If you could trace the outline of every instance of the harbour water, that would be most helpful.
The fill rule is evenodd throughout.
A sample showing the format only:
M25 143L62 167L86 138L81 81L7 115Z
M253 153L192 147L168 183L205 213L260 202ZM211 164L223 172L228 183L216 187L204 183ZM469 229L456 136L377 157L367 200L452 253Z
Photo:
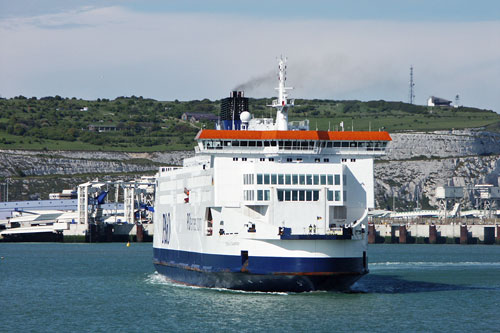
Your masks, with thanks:
M0 332L52 332L56 331L119 332L157 331L166 332L262 331L266 332L305 331L323 332L340 331L354 332L421 331L473 331L498 332L500 325L500 246L470 245L403 245L375 244L369 246L370 274L354 285L351 293L316 292L297 294L273 293L250 293L180 286L165 280L153 272L151 243L133 243L129 248L122 243L80 244L45 243L0 243Z

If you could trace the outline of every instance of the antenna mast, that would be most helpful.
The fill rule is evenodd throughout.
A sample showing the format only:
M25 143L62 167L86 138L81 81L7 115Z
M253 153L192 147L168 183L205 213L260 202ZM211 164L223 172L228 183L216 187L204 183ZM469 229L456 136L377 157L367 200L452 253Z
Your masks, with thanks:
M288 109L294 106L294 100L288 98L287 90L294 89L291 87L285 87L286 75L286 63L287 59L282 57L278 59L279 68L278 75L279 84L277 88L275 88L278 92L278 99L273 100L271 106L275 108L277 112L276 117L275 129L279 130L288 130Z
M414 92L414 88L415 84L413 78L413 65L411 65L410 70L410 75L409 92L409 102L410 104L414 104L415 95Z

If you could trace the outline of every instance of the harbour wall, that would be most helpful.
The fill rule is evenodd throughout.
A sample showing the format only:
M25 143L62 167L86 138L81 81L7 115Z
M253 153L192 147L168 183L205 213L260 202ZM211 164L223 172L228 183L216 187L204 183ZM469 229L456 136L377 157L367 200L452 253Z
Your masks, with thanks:
M500 224L482 224L478 225L474 224L449 223L451 224L369 224L368 233L369 243L374 244L374 243L425 244L460 244L464 245L469 244L500 244Z
M142 224L139 226L135 224L107 224L99 226L91 226L90 229L87 225L81 224L74 224L68 223L66 229L62 231L63 242L124 242L128 241L135 242L151 242L152 240L154 227L153 224Z
M112 224L90 225L67 222L58 222L43 226L23 227L8 229L9 233L5 234L0 234L0 241L9 242L41 242L45 241L54 242L86 242L90 243L101 242L151 242L153 237L153 232L154 228L153 224L143 224L139 225L133 224Z

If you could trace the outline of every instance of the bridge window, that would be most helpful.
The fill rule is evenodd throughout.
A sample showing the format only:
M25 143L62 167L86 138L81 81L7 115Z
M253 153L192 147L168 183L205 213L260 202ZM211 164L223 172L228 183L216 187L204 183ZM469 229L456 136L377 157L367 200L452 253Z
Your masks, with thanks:
M243 175L244 179L243 178L244 182L245 185L250 184L254 184L254 174L245 174Z
M312 201L312 192L313 191L310 190L306 191L306 201Z
M335 193L335 201L339 201L341 200L340 195L340 191L336 190Z
M333 201L333 196L334 198L333 191L329 190L328 190L327 193L327 200L329 201Z
M263 201L263 190L257 190L257 200L259 201Z
M277 189L277 195L278 201L319 201L319 190L287 190ZM266 198L266 194L264 190L263 195L264 200L271 200Z
M264 190L264 199L265 201L269 201L270 199L270 190Z
M278 190L277 193L278 201L283 201L284 199L283 190Z
M247 201L253 201L254 199L254 191L252 190L244 190L244 200Z

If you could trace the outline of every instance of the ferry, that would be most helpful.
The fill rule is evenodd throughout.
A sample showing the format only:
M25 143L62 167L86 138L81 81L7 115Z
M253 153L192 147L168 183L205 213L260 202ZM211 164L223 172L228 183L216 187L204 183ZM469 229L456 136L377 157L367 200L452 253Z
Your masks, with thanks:
M157 271L171 280L184 284L205 287L268 292L300 292L320 290L348 290L353 283L368 272L367 239L367 211L374 206L373 159L384 154L391 137L386 131L344 131L343 124L338 130L330 131L309 130L308 121L288 122L288 112L295 104L286 87L286 57L278 60L278 97L269 105L276 110L275 118L254 118L248 111L248 100L242 92L232 92L230 97L222 101L220 120L215 129L201 129L196 137L195 156L184 160L182 167L160 167L156 177L153 254L153 262Z

